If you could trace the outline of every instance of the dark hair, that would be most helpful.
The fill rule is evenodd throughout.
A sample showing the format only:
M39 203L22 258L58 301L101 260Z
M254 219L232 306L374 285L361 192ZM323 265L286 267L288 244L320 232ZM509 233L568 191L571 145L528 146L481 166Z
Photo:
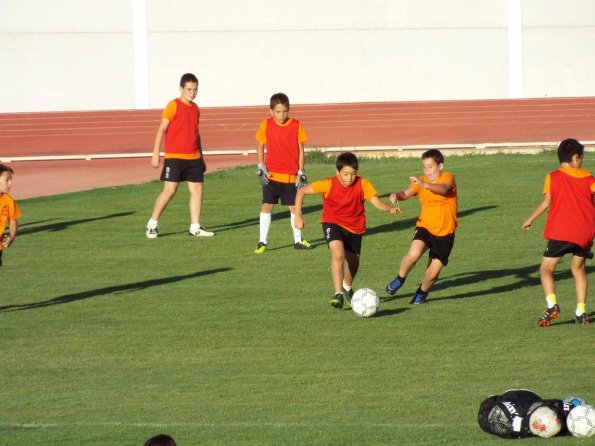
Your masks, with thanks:
M186 73L181 77L180 82L180 87L185 87L186 83L190 82L199 84L198 83L198 80L196 76L194 74L190 73Z
M277 93L273 95L272 95L270 99L270 106L271 110L275 108L278 104L281 104L289 108L290 106L289 99L287 95L283 93Z
M0 164L0 174L2 174L4 172L9 172L10 174L14 174L14 173L13 169L3 164Z
M569 138L561 142L558 148L558 158L560 163L566 162L567 163L571 162L574 155L578 155L582 159L584 151L584 146L575 139Z
M356 155L350 152L344 152L339 155L336 160L336 167L337 171L341 171L343 167L348 166L352 168L357 172L359 164Z
M177 446L173 438L168 435L164 434L160 434L149 439L145 442L143 446Z
M444 157L442 153L437 149L432 149L425 151L422 155L422 160L426 159L431 158L437 163L435 164L443 164L444 162Z

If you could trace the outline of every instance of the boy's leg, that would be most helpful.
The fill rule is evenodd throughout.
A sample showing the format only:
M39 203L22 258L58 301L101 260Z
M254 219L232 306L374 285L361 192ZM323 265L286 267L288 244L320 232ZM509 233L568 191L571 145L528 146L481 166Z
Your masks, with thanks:
M588 287L588 281L585 266L585 258L575 255L573 255L571 262L571 271L574 277L577 300L577 306L575 314L577 324L586 325L590 324L588 315L586 312L586 303Z
M427 293L432 286L438 279L441 271L444 265L442 263L439 259L434 258L428 260L428 265L426 270L420 287L422 292Z
M414 239L412 242L408 251L402 259L399 269L398 276L389 283L386 288L387 293L392 296L402 287L405 282L407 276L414 267L423 254L427 251L428 248L426 244L421 240Z
M200 220L202 207L203 187L203 182L194 182L188 181L188 188L190 195L189 202L190 218L191 222L189 232L190 235L199 236L213 236L215 232L208 231L200 224Z
M175 182L165 181L162 192L158 196L155 202L151 217L147 224L146 231L146 237L151 239L158 238L158 222L160 217L170 201L176 193L179 183Z
M342 292L343 290L342 285L346 268L344 268L345 258L344 242L340 240L334 240L329 243L329 247L331 254L331 272L335 294L330 304L335 307L340 308L343 306ZM340 295L340 300L337 295Z
M261 203L261 210L259 216L259 242L255 251L253 251L257 254L262 254L266 250L267 244L268 233L270 228L272 217L273 204L267 203Z
M290 213L290 222L293 233L294 239L294 249L305 250L311 249L311 245L308 241L302 240L302 230L295 228L295 206L288 206Z
M554 273L556 268L562 257L543 257L540 267L540 279L544 293L546 297L547 306L537 323L538 326L549 326L551 319L555 319L559 317L560 311L558 304L555 301L555 284Z

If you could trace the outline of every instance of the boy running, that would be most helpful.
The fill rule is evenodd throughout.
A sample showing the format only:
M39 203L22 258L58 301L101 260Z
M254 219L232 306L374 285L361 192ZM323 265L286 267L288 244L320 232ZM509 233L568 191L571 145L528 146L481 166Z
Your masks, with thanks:
M19 208L13 198L8 194L12 186L12 179L14 172L10 167L0 164L0 266L2 266L2 256L3 250L11 246L18 233L18 224L17 220L21 215ZM7 222L9 227L9 233L5 238L3 235Z
M271 221L273 206L281 200L281 204L289 206L290 214L290 219L294 240L294 248L299 250L312 249L308 241L302 239L301 230L296 228L294 224L295 214L294 204L296 195L296 190L307 184L304 168L304 143L307 139L306 133L300 122L288 116L290 104L287 95L278 92L270 98L270 107L271 117L262 122L255 136L257 140L258 167L257 176L263 187L263 195L259 220L260 239L254 252L258 254L264 253L267 247L267 239ZM265 158L265 145L266 147L266 161Z
M303 199L305 195L314 194L322 194L323 209L321 220L324 237L331 252L331 268L333 284L335 292L331 300L331 305L336 308L342 308L345 296L349 300L353 294L352 285L359 267L362 241L362 237L366 229L366 220L364 202L368 201L380 210L389 212L393 214L400 212L399 208L389 206L377 197L377 191L367 179L357 176L358 160L354 153L346 152L338 156L336 162L336 176L315 182L298 189L295 201L295 227L301 229L305 226L302 214Z
M214 236L213 232L207 231L200 223L203 189L204 174L206 167L200 146L199 123L200 110L197 104L193 102L197 95L198 85L198 80L194 74L186 73L180 78L180 97L169 102L163 112L161 122L156 134L151 161L151 165L157 170L160 163L160 150L163 139L165 139L165 158L160 180L164 182L164 188L156 200L152 214L146 228L146 237L153 239L158 238L158 220L168 204L176 193L180 182L187 181L190 194L190 221L189 236Z
M536 325L541 326L550 326L550 321L559 317L560 310L555 293L554 270L563 256L570 253L572 257L570 268L575 281L577 304L575 315L577 324L586 325L590 323L586 308L586 302L588 283L585 265L586 258L594 258L591 249L595 235L595 179L589 171L581 169L583 158L584 146L574 139L566 139L560 143L558 149L559 169L549 173L546 178L543 190L543 199L523 225L523 229L530 229L533 222L549 208L543 235L547 242L540 268L540 278L546 299L547 307Z
M458 226L457 205L457 188L453 174L449 172L443 172L444 162L444 155L438 149L432 149L422 153L422 166L424 175L419 178L410 176L411 184L407 189L390 194L390 198L393 203L406 200L418 194L421 209L421 213L417 220L416 226L409 250L402 260L397 277L387 285L386 292L392 296L403 286L408 275L425 252L429 250L428 264L422 281L409 304L423 304L427 299L430 288L437 280L441 271L448 263L449 257L454 244L455 230Z

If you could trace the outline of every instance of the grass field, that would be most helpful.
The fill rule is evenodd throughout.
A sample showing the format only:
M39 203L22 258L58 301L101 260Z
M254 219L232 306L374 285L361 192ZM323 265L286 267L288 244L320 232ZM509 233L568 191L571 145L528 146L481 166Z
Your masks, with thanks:
M448 157L445 167L455 174L459 188L460 225L450 263L423 306L407 304L422 278L423 264L417 266L396 299L382 301L378 315L367 320L329 305L331 293L330 260L319 224L321 197L306 196L304 236L317 247L309 252L293 250L287 210L277 206L265 255L252 254L258 239L258 217L261 194L254 166L207 175L202 225L218 233L214 238L188 237L187 192L182 188L161 218L159 239L145 239L144 227L161 186L159 182L21 201L21 235L4 255L4 266L0 270L0 445L141 445L148 437L162 432L172 435L179 445L466 445L501 444L505 441L482 432L475 419L479 404L486 396L513 388L528 388L549 399L575 394L595 403L595 339L593 326L574 326L575 289L566 258L556 274L562 317L546 329L535 325L545 305L537 271L545 243L541 236L545 216L528 232L521 225L539 201L545 173L558 167L554 152L545 154ZM367 206L369 231L363 242L362 265L354 288L370 287L386 298L385 289L408 246L419 207L415 198L401 204L403 214L394 216ZM421 174L418 159L364 159L358 172L371 180L385 200L390 192L407 186L409 176ZM309 181L334 175L334 164L308 163ZM589 444L588 440L553 438L547 444ZM584 168L595 171L595 154L586 153ZM587 267L593 289L595 268L592 261ZM592 293L587 308L592 316L595 302ZM542 439L527 439L522 444L541 444ZM17 164L14 187L19 188Z

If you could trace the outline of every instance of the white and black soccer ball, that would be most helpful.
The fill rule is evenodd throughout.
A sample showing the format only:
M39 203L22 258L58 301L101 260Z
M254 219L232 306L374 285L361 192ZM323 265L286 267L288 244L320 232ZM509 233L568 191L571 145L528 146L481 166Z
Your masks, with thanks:
M368 288L363 288L356 291L353 295L351 301L351 306L353 311L358 315L362 317L369 317L374 315L378 310L380 301L376 293L372 290Z
M590 437L595 435L595 407L588 405L580 405L573 408L569 413L567 417L567 428L572 435L576 437Z
M539 437L546 438L552 437L558 434L562 428L562 421L556 411L547 406L543 405L533 411L530 416L529 423L529 427L532 434Z

